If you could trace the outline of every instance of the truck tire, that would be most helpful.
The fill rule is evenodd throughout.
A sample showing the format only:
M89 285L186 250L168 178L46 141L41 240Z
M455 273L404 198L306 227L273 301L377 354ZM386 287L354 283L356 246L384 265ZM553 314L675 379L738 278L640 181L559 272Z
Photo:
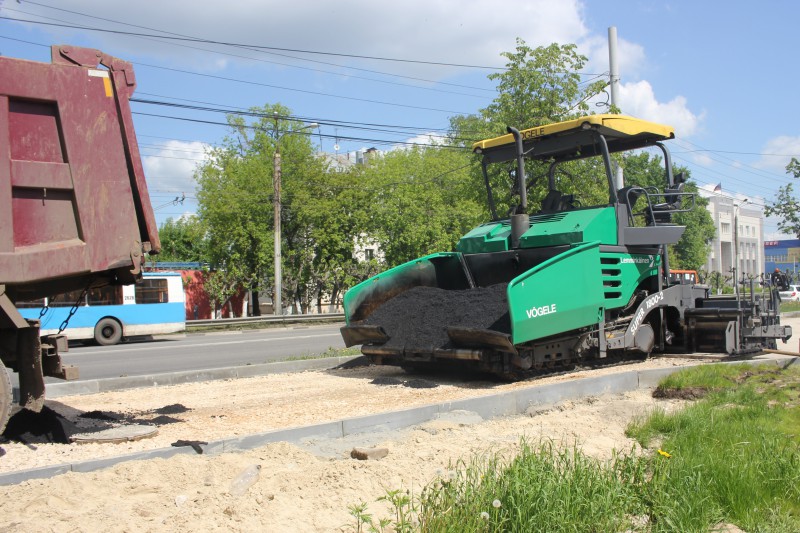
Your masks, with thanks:
M4 430L11 414L12 400L12 388L8 372L4 364L0 363L0 435Z
M106 346L118 344L122 338L122 326L118 321L112 318L103 318L96 324L94 331L94 337L96 342L100 345Z

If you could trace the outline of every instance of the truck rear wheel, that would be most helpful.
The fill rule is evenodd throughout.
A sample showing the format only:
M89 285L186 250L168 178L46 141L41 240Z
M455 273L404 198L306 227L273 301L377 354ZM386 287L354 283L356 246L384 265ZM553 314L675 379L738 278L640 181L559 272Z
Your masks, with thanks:
M12 388L8 371L2 363L0 363L0 434L4 431L9 418L11 414L12 398Z
M116 320L112 318L104 318L99 321L95 327L94 334L95 341L100 345L108 346L118 344L122 337L122 328L120 323Z

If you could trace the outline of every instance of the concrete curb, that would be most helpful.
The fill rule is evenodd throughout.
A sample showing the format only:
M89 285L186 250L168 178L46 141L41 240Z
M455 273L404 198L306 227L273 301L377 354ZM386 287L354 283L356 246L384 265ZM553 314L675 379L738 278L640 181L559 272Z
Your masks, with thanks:
M277 430L234 438L213 441L201 446L204 454L211 455L252 449L274 442L298 443L306 439L334 439L359 434L406 428L435 419L446 413L454 411L468 411L476 413L484 419L522 414L532 407L550 406L566 400L571 400L606 394L616 394L633 391L639 388L652 388L663 378L684 368L680 365L675 367L626 372L539 386L535 385L517 390L475 398L464 399L391 412L345 419L306 426ZM20 483L26 480L48 478L68 472L88 472L105 468L127 461L167 458L175 455L196 453L191 447L172 447L139 452L113 457L0 474L0 486ZM723 364L774 364L785 368L795 363L796 358L788 356L762 356L761 359L727 362ZM355 358L340 358L350 360Z

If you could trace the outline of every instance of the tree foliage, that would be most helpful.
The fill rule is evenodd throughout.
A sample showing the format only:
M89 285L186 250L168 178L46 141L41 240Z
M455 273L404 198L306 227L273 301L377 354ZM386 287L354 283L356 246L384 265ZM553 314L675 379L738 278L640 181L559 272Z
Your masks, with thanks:
M297 228L293 198L299 182L318 177L322 169L316 162L308 136L301 133L303 123L282 118L289 115L289 110L279 105L268 105L250 110L256 119L249 124L240 116L228 116L230 132L220 147L212 149L208 160L197 171L199 215L208 229L208 258L214 268L225 271L228 284L236 282L242 287L258 292L274 287L274 218L273 195L274 158L276 149L280 150L283 189L286 200L282 214L283 240L288 262L298 255L300 232Z
M487 78L497 82L498 97L480 113L485 117L490 117L493 124L512 125L521 129L566 120L587 114L588 108L587 99L601 90L606 84L605 80L593 83L582 89L580 72L586 64L588 58L577 53L577 46L573 44L560 45L555 43L545 47L531 48L519 37L515 51L501 53L507 59L506 70L491 74Z
M172 262L201 262L206 260L206 238L204 226L199 217L194 216L176 218L168 218L159 229L159 236L163 247L157 257L157 261Z
M765 213L768 216L779 216L778 227L782 233L794 235L800 239L800 205L794 194L792 182L780 187L775 200L766 204ZM800 161L793 157L786 167L786 172L796 178L800 178Z
M436 251L451 250L461 236L484 218L484 205L474 200L474 183L469 172L471 156L463 152L432 147L392 151L373 161L361 173L361 177L370 190L371 205L366 232L379 242L389 267Z

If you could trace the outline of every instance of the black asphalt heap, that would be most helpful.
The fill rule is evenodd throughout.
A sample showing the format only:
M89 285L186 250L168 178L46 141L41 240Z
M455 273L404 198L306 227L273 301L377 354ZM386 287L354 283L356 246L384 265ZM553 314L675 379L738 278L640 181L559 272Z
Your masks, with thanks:
M452 347L447 334L447 327L457 327L483 330L488 329L510 334L511 328L506 289L508 284L499 284L488 287L463 290L445 290L433 287L419 286L406 291L382 305L362 322L366 325L380 325L391 338L384 346L388 348L425 352L430 352L438 348L448 348Z

